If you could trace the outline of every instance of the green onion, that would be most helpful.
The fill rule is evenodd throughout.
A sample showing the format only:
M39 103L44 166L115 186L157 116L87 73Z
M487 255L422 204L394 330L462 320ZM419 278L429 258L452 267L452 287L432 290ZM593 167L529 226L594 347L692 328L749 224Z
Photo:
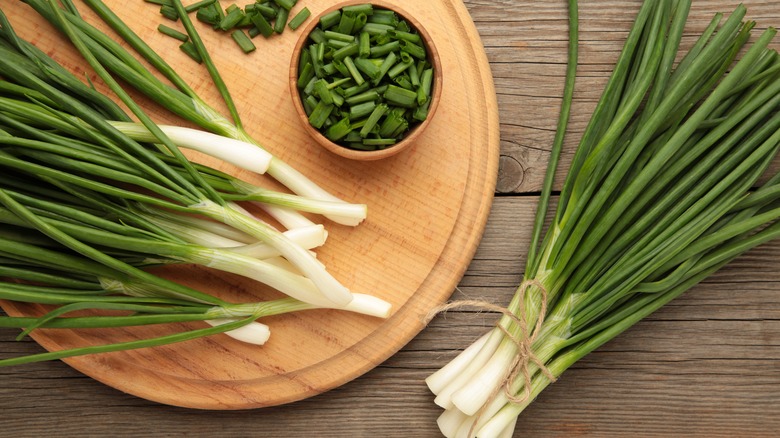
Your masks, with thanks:
M198 63L202 63L203 61L195 46L190 40L178 46L180 49L192 59Z
M360 131L360 136L365 139L370 134L381 118L388 110L390 108L385 104L378 104L374 109L371 114L366 120L366 122Z
M290 29L295 30L299 27L309 18L311 14L310 10L306 7L304 7L289 21L288 25Z
M350 123L349 118L343 118L336 123L332 125L327 129L325 134L327 138L333 141L337 141L345 137L352 129Z
M271 25L263 14L256 14L251 15L250 19L260 33L262 35L267 38L271 36L274 32L273 26Z
M274 29L275 33L279 34L283 33L286 24L289 16L289 9L281 8L278 12L274 22Z
M534 225L524 280L506 309L518 318L503 316L497 326L426 381L437 397L435 402L446 409L437 422L445 436L511 436L517 417L541 392L574 363L704 279L731 260L755 246L780 237L779 175L773 171L761 178L780 149L780 89L777 53L767 47L777 31L769 28L746 49L754 23L744 20L746 9L741 5L721 24L718 17L686 54L677 54L691 1L647 1L642 5L611 76L583 134L566 176L552 223L542 234L571 104L577 58L577 3L570 1L569 65L560 117ZM755 190L758 180L767 181Z
M415 92L398 87L394 85L389 85L383 96L388 103L398 106L411 108L415 107L417 96Z
M324 15L320 18L320 28L323 30L327 30L331 28L339 23L341 19L341 10L335 10Z
M186 42L189 38L187 35L177 30L161 24L158 27L158 31L166 35L183 42Z
M256 48L255 46L246 34L242 30L238 29L231 33L231 36L245 53L253 52Z
M214 5L217 1L218 0L201 0L186 6L185 7L186 12L189 13L195 12L208 6Z
M194 92L176 73L171 67L150 48L99 0L87 0L88 5L99 12L100 17L104 20L126 41L156 69L172 82L178 90L173 89L166 83L149 74L143 64L137 61L120 45L112 41L78 17L67 12L62 13L77 24L82 38L89 42L96 38L103 46L110 47L111 53L121 56L120 63L101 50L94 52L96 56L108 58L106 64L113 72L139 91L148 94L171 111L205 129L221 135L249 142L256 143L239 125L230 122L198 97ZM275 158L268 172L293 191L311 197L320 199L339 200L326 192L289 166ZM39 0L29 0L29 4L46 19L57 25L50 8ZM218 89L225 99L230 96L223 83L217 83ZM286 213L272 209L271 214L275 216L286 217ZM317 73L318 65L313 59L313 65ZM328 215L332 219L338 221L340 217ZM187 30L192 34L193 28ZM219 75L214 71L214 77Z
M223 10L219 2L215 0L202 0L177 10L177 4L173 0L156 3L161 5L160 13L172 20L178 20L181 16L195 12L198 20L213 26L215 30L226 32L230 30L231 38L235 40L244 53L254 52L253 45L245 36L253 37L261 34L268 39L273 33L281 34L287 25L294 30L304 23L310 15L308 8L303 8L293 19L288 21L291 8L295 5L296 0L264 0L248 4L242 8L235 4L231 4ZM185 50L194 59L201 59L203 63L203 54L199 53L198 57L194 56L194 52L190 47L197 48L198 44L194 43ZM180 39L182 34L172 33L166 29L160 31ZM241 34L234 31L240 30ZM207 66L210 61L206 60Z
M287 11L290 11L294 5L295 5L297 0L273 0L276 5Z
M327 104L323 101L319 101L309 118L309 122L316 128L320 128L324 125L334 108L333 104Z
M243 11L237 8L234 8L228 13L223 17L219 24L219 30L226 31L232 29L237 26L240 21L245 17Z
M179 19L179 15L178 13L173 6L169 5L163 5L160 9L160 14L164 16L166 18L173 21L177 21Z
M196 14L196 18L200 21L214 26L219 24L222 18L221 9L216 3L213 3L208 6L202 7L197 10Z

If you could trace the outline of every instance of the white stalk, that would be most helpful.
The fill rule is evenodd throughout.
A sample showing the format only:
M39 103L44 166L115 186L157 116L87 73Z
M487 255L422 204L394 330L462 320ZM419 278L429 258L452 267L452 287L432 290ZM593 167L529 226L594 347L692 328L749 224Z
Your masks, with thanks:
M307 177L288 164L278 159L273 159L269 165L268 169L268 173L296 194L322 200L338 202L346 202L329 193L313 182Z
M267 173L290 190L297 194L309 197L328 201L345 202L324 190L304 175L277 157L273 157L268 166ZM220 126L225 134L240 141L256 145L257 148L262 149L262 147L242 129L238 128L220 114L199 99L193 98L193 104L197 111L211 122Z
M287 259L305 274L328 299L338 306L345 306L352 298L351 292L324 269L322 265L305 249L294 244L282 234L268 225L247 216L229 207L223 208L210 201L204 201L197 205L191 206L194 210L199 211L208 216L235 227L254 236L277 249Z
M254 321L246 325L223 333L242 342L243 342L255 345L264 345L270 337L270 329L267 325ZM217 326L237 321L236 319L220 319L218 320L206 320L207 323L213 326Z
M502 332L497 329L490 330L490 335L484 346L480 349L478 353L463 371L459 375L443 388L439 392L437 396L434 400L434 403L445 409L453 408L452 395L470 380L473 376L477 374L493 355L500 344L504 336Z
M514 429L514 425L519 415L551 382L551 381L541 374L532 380L531 395L522 403L507 403L496 413L488 417L489 419L484 426L480 427L476 436L483 437L498 436L510 426Z
M182 127L166 125L158 125L165 135L175 144L180 147L194 150L222 160L244 169L261 174L267 171L273 158L271 154L253 144L231 138L218 135L205 131ZM112 121L111 123L116 129L137 141L155 143L160 143L159 139L146 129L143 125L135 123Z
M183 260L214 268L226 272L237 274L260 282L298 300L320 307L344 307L334 302L314 285L310 279L258 259L218 249L205 249L193 253Z
M472 438L476 437L475 433L474 424L477 419L475 415L466 416L466 418L461 424L459 428L456 432L454 436L456 438Z
M452 402L459 409L468 415L472 415L476 414L506 376L517 353L517 346L510 340L506 339L501 344L495 353L476 375L472 376L467 383L455 392L452 396Z
M503 431L499 434L498 438L512 438L514 435L514 433L518 417L515 417L513 421L510 422Z
M252 197L254 202L279 206L293 210L318 214L322 215L340 224L351 226L357 226L367 217L367 206L363 204L349 203L341 201L329 201L313 198L276 192L239 180L232 180L232 184L239 193Z
M455 438L459 429L464 422L467 421L469 417L457 409L454 408L445 410L437 419L437 424L442 434L447 438Z
M375 296L359 293L353 293L353 300L341 309L344 310L375 317L386 318L389 316L392 309L392 304Z
M300 227L286 231L282 234L295 244L308 250L323 246L327 238L327 233L323 225L312 225L307 227ZM253 244L228 247L224 248L232 252L260 259L267 259L277 257L281 254L279 250L265 243L258 242Z
M263 261L279 268L287 271L297 275L301 275L300 271L297 270L295 266L281 256L276 256L278 257L262 258Z
M253 204L259 207L280 223L285 228L289 230L315 225L316 224L299 212L291 209L269 204L265 204L258 202L254 202Z
M433 394L438 394L454 379L463 372L463 371L476 356L487 341L491 332L487 332L458 355L443 367L425 379L427 385Z

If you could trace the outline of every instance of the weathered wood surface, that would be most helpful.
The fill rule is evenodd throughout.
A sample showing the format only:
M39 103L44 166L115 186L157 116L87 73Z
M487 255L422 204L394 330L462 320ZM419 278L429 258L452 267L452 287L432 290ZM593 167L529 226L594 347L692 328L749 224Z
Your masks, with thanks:
M774 436L780 425L780 244L771 244L749 254L575 365L521 416L516 436ZM132 435L137 436L323 436L438 437L435 421L439 413L422 380L494 323L493 315L456 310L438 318L403 350L374 370L334 391L294 404L253 411L206 412L167 407L128 396L85 377L61 363L45 363L0 370L0 436ZM453 297L507 302L518 282L538 190L554 128L565 65L566 1L466 1L480 32L493 69L500 106L503 162L499 177L498 192L483 240L476 256ZM637 1L581 1L581 65L568 152L594 105L637 6ZM780 1L746 1L750 17L758 21L758 28L780 24ZM689 28L692 33L703 27L715 11L729 11L736 1L695 1ZM13 342L6 338L0 347L1 358L40 350L33 342Z

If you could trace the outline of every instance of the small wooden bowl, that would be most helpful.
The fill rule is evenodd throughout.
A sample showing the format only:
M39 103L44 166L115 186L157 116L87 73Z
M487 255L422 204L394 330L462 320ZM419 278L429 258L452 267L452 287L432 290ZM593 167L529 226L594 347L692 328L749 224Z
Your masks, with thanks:
M289 81L291 93L296 111L305 129L316 142L329 151L339 156L360 161L369 161L383 159L399 153L413 145L417 139L423 132L433 117L441 96L442 82L442 70L439 55L430 36L423 26L412 16L397 6L384 1L346 0L335 4L314 17L310 18L308 23L303 29L294 50L289 72ZM319 23L320 17L345 6L361 4L370 3L376 7L394 11L419 33L425 45L429 60L433 67L433 79L431 95L431 102L427 117L424 121L413 126L399 142L387 148L373 151L364 151L351 149L333 142L326 137L309 123L308 118L302 104L300 92L297 86L300 55L302 48L307 45L310 33Z

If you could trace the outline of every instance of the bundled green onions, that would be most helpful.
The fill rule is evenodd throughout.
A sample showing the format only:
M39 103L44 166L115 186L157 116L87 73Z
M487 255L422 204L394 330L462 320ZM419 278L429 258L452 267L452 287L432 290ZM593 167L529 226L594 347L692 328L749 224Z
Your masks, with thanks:
M390 303L369 295L353 293L332 276L310 251L325 242L326 230L298 212L321 213L343 224L356 225L365 218L365 207L337 200L287 165L249 141L232 104L235 125L214 112L179 79L182 93L161 82L120 46L82 20L71 1L65 1L63 10L54 0L32 2L66 34L98 74L140 122L134 122L115 103L75 77L42 52L16 35L4 14L0 10L0 262L0 299L59 306L39 318L0 318L0 327L25 327L22 336L39 327L53 328L110 327L204 320L215 327L125 343L68 350L0 361L0 366L92 353L153 346L223 332L243 341L261 344L268 338L268 328L255 319L276 314L318 308L342 309L380 317L389 315ZM231 303L146 272L148 267L183 263L200 265L258 280L290 297L258 303ZM261 188L209 167L188 161L178 148L182 147L212 153L261 173L268 171L308 196L281 193ZM109 70L149 92L158 102L219 134L232 133L232 138L189 129L156 125L119 85ZM252 202L271 213L288 231L282 231L246 211L238 202ZM124 311L122 315L65 317L72 312L86 309ZM165 63L138 39L133 41L161 66ZM227 102L231 100L212 63L210 69ZM98 0L89 2L111 16Z
M752 189L780 148L780 61L776 52L767 48L776 31L769 28L734 62L749 38L753 22L743 22L745 8L740 6L724 21L719 14L675 67L674 63L691 2L684 0L656 0L643 3L610 79L582 137L562 189L553 221L543 238L542 229L568 112L576 62L577 28L577 1L570 2L571 26L570 64L561 122L543 190L523 282L497 326L426 381L444 411L438 423L446 437L511 437L518 416L536 396L576 361L633 325L747 250L780 236L780 174L772 176L758 189Z

